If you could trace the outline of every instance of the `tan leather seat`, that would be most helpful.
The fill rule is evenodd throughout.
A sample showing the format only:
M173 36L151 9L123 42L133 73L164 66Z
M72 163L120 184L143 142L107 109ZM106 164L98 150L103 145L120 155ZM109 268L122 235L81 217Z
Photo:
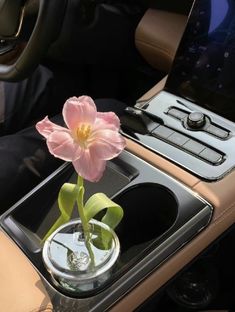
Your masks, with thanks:
M146 61L152 66L158 70L163 72L168 73L174 58L177 48L186 25L187 19L186 15L174 13L166 11L154 9L148 9L138 25L136 30L135 37L135 43L137 48L139 52Z
M53 309L49 297L39 276L27 258L15 244L0 230L0 281L1 279L0 288L0 311L9 312L51 312Z

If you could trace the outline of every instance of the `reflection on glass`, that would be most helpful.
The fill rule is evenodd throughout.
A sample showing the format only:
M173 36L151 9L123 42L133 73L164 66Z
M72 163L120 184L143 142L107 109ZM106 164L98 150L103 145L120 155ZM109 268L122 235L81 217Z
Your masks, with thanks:
M114 232L109 227L102 223L95 220L92 220L89 238L85 237L82 228L80 219L72 221L61 227L46 241L43 250L43 257L46 267L56 281L66 289L75 292L83 292L98 287L108 279L112 267L115 263L118 257L120 249L118 238ZM106 240L102 240L103 237L109 240L108 245Z

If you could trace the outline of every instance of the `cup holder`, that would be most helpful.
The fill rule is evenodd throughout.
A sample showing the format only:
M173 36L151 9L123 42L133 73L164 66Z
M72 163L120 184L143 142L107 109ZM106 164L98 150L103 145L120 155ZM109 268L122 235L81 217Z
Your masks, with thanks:
M48 289L57 296L58 302L63 298L67 299L66 306L72 310L75 304L77 310L82 311L81 305L99 307L98 311L104 311L114 302L127 292L185 244L208 224L212 215L212 207L181 184L164 173L128 152L124 152L115 162L110 163L102 180L97 184L86 184L86 193L88 197L95 192L103 192L124 209L124 216L115 231L120 241L120 255L109 279L98 288L75 296L62 293L61 289L52 284L51 277L43 264L42 257L42 238L58 217L59 212L57 201L58 192L63 182L76 180L76 175L70 164L65 164L0 217L1 227L9 234L22 249L30 260L47 282ZM102 211L98 218L103 218Z
M164 233L173 225L176 220L178 212L178 204L175 197L170 190L164 186L154 183L142 183L144 184L139 184L127 189L115 198L114 201L121 205L124 210L124 216L116 231L121 242L122 249L127 249L131 246L148 242L158 237Z

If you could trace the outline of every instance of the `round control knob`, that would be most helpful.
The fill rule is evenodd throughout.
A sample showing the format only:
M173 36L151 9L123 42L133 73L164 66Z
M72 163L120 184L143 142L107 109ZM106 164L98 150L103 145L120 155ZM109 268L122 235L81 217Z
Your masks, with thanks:
M204 126L206 121L205 116L203 113L195 111L196 112L191 112L188 116L187 121L187 125L192 128L196 129L200 128Z

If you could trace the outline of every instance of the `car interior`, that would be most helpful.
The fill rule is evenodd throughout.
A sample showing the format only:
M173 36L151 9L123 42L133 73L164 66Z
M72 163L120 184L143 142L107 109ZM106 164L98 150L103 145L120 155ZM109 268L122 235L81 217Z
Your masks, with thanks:
M234 49L235 27L235 0L183 0L177 1L155 0L50 0L10 1L0 1L0 81L15 82L28 78L39 64L46 66L54 73L56 86L58 90L58 103L62 103L68 96L87 94L95 99L110 98L116 99L126 104L126 108L121 118L121 133L126 139L126 149L116 158L109 161L103 178L96 185L86 184L88 192L102 191L124 208L124 217L116 231L121 242L121 253L117 266L104 284L94 290L73 294L63 289L54 281L42 262L42 238L59 215L56 199L62 182L74 180L74 169L70 163L65 162L6 210L0 217L0 275L2 279L0 291L1 311L16 312L45 311L111 311L162 312L175 311L222 312L235 311L235 275L234 268L235 254L233 244L235 237L235 199L234 195L235 179L235 90L234 86L235 58ZM60 106L54 108L53 114L60 113Z

